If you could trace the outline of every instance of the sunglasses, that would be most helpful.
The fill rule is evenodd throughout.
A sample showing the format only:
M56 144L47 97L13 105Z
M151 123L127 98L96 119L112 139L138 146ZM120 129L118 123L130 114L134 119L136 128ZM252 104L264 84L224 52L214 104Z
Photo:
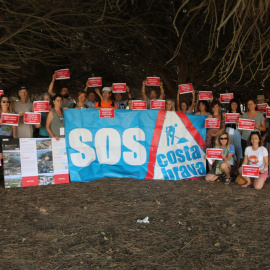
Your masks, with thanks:
M227 140L229 138L225 137L221 137L220 140Z
M2 101L2 103L10 103L10 101L4 101L6 100Z

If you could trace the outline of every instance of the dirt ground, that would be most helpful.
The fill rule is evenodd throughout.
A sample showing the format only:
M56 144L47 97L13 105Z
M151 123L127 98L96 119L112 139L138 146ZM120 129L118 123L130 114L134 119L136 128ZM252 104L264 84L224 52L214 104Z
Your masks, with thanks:
M0 214L0 269L270 269L270 195L270 180L260 192L250 188L242 188L232 182L228 187L222 183L207 183L201 179L197 180L169 181L118 179L101 179L88 183L74 183L61 185L6 189L0 187L0 199L1 203ZM137 223L137 219L142 219L148 216L150 223L146 224Z

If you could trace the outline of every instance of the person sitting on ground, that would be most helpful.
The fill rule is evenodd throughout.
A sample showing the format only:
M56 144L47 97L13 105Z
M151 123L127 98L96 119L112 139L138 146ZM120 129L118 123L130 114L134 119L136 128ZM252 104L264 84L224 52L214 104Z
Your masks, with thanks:
M28 101L28 92L27 87L23 86L19 88L18 93L19 97L19 101L15 101L13 104L13 110L15 114L19 114L20 115L19 120L19 124L16 128L17 132L17 137L20 138L32 138L33 136L33 125L29 124L24 124L24 116L25 112L32 112L33 107L33 103Z
M248 147L246 147L244 155L244 159L242 165L254 165L259 166L259 178L254 178L254 180L253 187L258 190L262 188L264 185L267 178L268 172L268 163L269 161L267 149L263 146L262 145L262 138L260 133L252 131L247 141ZM247 181L246 185L242 185L242 187L247 187L251 186L253 178L252 180L250 177L243 176ZM242 176L242 167L239 168L239 172Z
M66 87L62 87L61 92L60 90L60 95L63 97L62 108L74 108L74 100L69 97L69 89ZM53 97L55 94L55 92L53 90L56 77L56 76L55 72L52 77L52 81L51 82L48 89L48 93Z
M165 110L168 111L175 111L175 105L174 101L170 99L166 99L165 104Z
M112 101L111 100L111 88L109 87L104 87L102 90L102 96L103 100L96 102L94 108L99 109L103 108L107 108L118 109L117 104L116 104Z
M235 168L235 163L233 155L235 154L235 148L233 144L230 144L230 140L227 132L224 132L220 133L216 141L216 146L215 148L224 150L222 152L222 160L217 160L216 163L211 169L207 175L206 174L205 180L209 182L213 182L219 178L224 174L225 174L225 183L223 184L230 184L231 180L231 174L234 172Z
M146 81L143 81L142 86L142 99L145 101L147 101L147 109L150 109L150 106L151 100L164 100L165 95L164 92L163 84L164 83L160 82L160 95L158 99L158 95L156 91L157 90L150 90L149 99L147 98L146 91L145 86L146 88Z
M114 96L114 103L117 104L119 110L120 109L126 109L127 105L127 101L126 100L122 100L123 96L123 94L121 93L115 93ZM132 98L131 93L130 95L130 90L128 86L126 86L126 91L128 94L128 98Z
M177 111L179 111L185 113L189 113L189 114L193 113L194 106L195 100L195 91L193 88L192 97L192 102L190 106L187 105L189 104L185 101L181 101L180 103L180 95L177 91L177 101L176 99L177 103L177 107L176 105Z

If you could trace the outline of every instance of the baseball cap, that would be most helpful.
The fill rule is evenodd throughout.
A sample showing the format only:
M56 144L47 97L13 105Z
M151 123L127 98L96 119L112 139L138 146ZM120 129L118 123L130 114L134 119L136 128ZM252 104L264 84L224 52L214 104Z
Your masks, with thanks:
M102 90L102 92L107 91L107 92L111 92L111 91L110 87L104 87Z
M18 88L18 91L25 89L27 90L28 89L24 86L22 86Z

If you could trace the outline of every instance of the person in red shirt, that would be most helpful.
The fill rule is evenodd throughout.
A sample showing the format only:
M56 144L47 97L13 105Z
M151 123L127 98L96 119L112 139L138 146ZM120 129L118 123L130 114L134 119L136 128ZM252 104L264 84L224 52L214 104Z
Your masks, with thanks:
M99 109L103 108L107 108L118 109L118 106L112 101L111 100L111 88L109 87L104 87L102 90L102 96L103 100L100 101L95 104L94 108Z

